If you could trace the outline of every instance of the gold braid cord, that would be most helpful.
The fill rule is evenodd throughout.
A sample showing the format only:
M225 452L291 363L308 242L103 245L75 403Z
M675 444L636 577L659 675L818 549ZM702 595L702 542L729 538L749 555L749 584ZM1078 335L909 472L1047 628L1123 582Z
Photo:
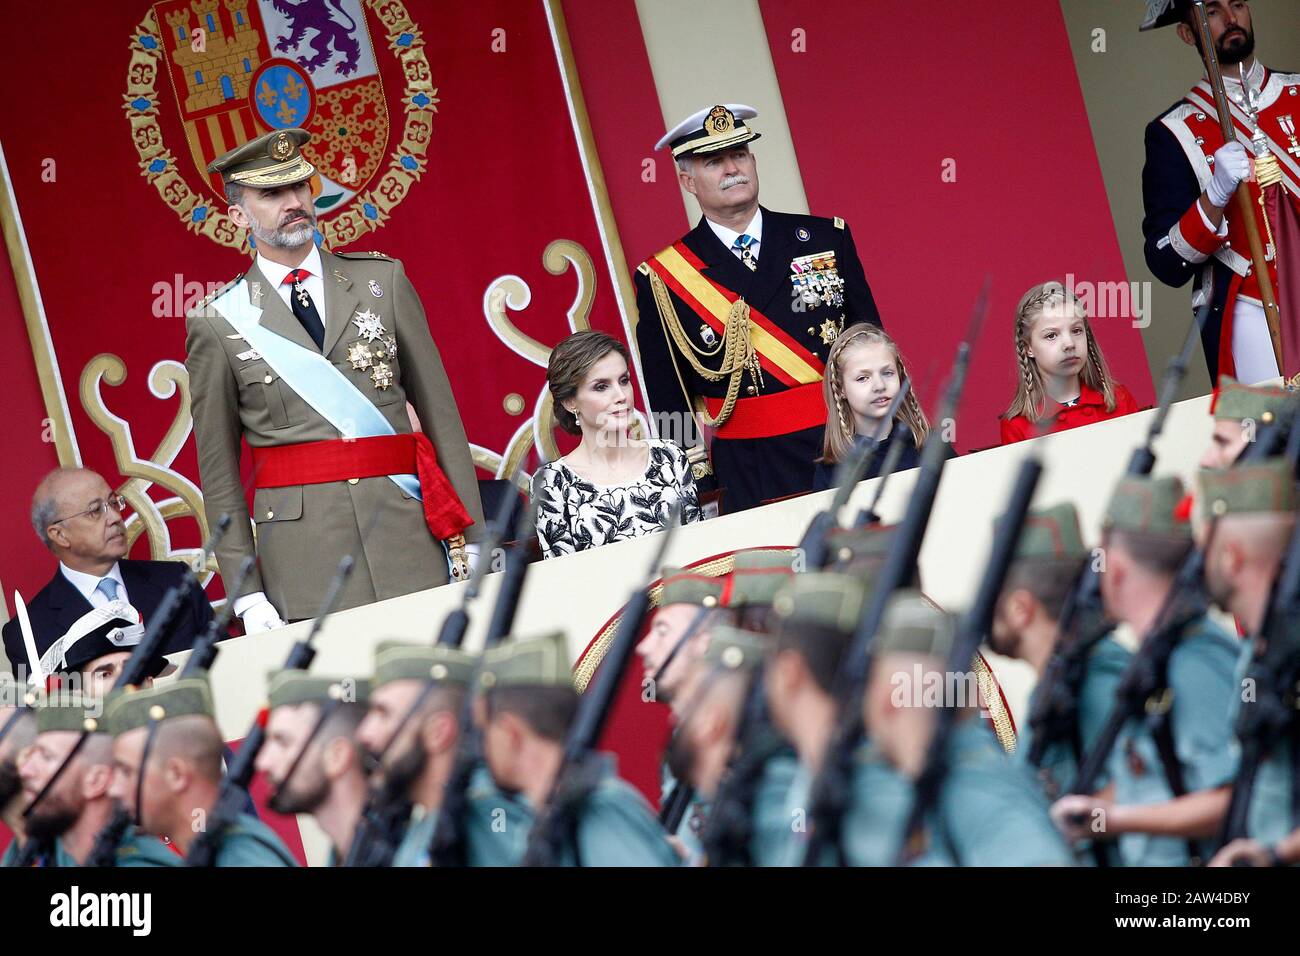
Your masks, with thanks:
M729 419L739 394L742 376L747 369L757 378L759 369L750 338L750 308L743 299L738 299L730 309L721 343L710 352L697 348L683 328L662 278L650 269L649 280L662 323L672 339L677 351L686 358L695 372L708 381L718 381L729 375L725 402L716 419L711 419L702 400L695 397L693 404L694 411L708 427L720 427ZM707 368L697 357L711 358L721 353L721 363L716 370ZM692 399L681 379L681 374L673 355L674 367L688 402Z

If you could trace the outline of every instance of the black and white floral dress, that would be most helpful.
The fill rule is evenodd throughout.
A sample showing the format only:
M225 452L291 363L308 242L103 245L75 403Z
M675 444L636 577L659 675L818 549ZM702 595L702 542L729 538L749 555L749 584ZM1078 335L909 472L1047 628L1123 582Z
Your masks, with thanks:
M649 439L649 465L643 475L626 485L597 485L579 476L559 459L539 468L532 478L533 495L538 505L537 531L544 557L549 558L661 531L675 503L682 499L682 523L698 521L702 518L691 468L682 449L674 443L665 440Z

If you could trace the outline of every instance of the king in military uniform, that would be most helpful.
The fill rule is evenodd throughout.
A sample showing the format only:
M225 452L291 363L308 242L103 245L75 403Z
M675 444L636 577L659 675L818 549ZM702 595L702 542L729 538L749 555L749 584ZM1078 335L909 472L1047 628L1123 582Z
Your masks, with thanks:
M258 252L248 272L187 316L187 367L191 381L193 419L206 512L211 522L226 512L235 520L216 551L223 577L230 583L242 558L255 550L262 564L234 598L248 632L316 615L339 559L350 554L357 560L339 606L346 608L440 585L466 572L482 523L480 500L463 424L418 296L399 261L377 253L330 253L317 248L310 181L316 172L299 151L310 135L299 128L260 136L214 161L208 170L223 175L233 221L249 230ZM257 527L255 544L240 477L241 438L251 447L256 488L251 516ZM423 432L413 432L407 402L413 406Z
M635 279L639 317L637 339L648 402L664 430L665 415L675 417L678 434L691 440L695 433L686 422L715 429L708 459L698 444L692 456L698 480L710 469L725 492L724 507L729 513L813 489L814 461L821 453L826 412L821 384L827 351L846 324L881 321L849 230L844 220L778 213L759 206L756 161L747 144L761 136L745 123L757 115L751 107L735 104L699 111L666 134L655 147L671 146L683 188L697 198L704 215L695 229L639 266Z

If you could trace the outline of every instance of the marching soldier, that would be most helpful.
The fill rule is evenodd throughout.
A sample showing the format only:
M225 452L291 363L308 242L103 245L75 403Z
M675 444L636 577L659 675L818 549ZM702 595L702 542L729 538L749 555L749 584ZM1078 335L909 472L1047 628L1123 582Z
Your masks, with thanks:
M690 745L680 737L680 728L695 700L695 692L711 669L701 665L716 630L729 627L727 620L742 624L752 630L765 631L773 597L793 574L797 553L788 549L738 551L730 575L715 577L685 573L666 575L661 594L661 611L656 613L650 632L637 649L644 652L648 680L654 680L655 691L666 693L677 724L662 770L661 804L669 800L682 780L673 765L681 769L690 758L679 749ZM674 836L680 840L688 861L701 860L703 849L700 838L709 810L707 800L695 795ZM654 631L664 608L684 607L697 600L700 608L690 618L680 617L686 627L674 640L672 633ZM794 761L788 758L773 771L778 776L792 772ZM693 631L695 616L704 615ZM781 756L789 758L788 748L783 748Z
M35 736L35 719L30 707L25 706L24 698L28 693L27 689L15 681L8 673L0 672L0 821L12 831L14 835L0 861L0 867L12 866L21 852L24 836L23 812L24 804L19 758L28 748Z
M697 667L701 676L692 682L689 710L670 747L669 762L677 779L688 781L700 793L702 811L707 814L725 779L736 773L737 746L747 742L740 737L745 707L755 681L759 680L772 640L768 635L724 626L716 629ZM780 865L780 855L768 855L771 850L785 847L792 822L786 815L786 798L799 766L794 750L771 730L767 740L755 740L750 744L767 753L744 754L745 761L762 760L752 798L748 864L759 866Z
M75 868L86 864L98 835L113 814L114 802L110 792L114 769L112 737L103 732L97 719L90 715L99 713L98 701L75 692L56 692L42 699L35 708L36 740L20 770L24 790L28 803L49 784L60 767L66 766L45 796L26 820L26 838L54 844L53 855L46 865ZM128 829L116 850L115 865L122 867L179 866L182 860L159 841ZM74 756L73 752L84 732L89 732Z
M1146 127L1146 165L1143 174L1145 254L1150 269L1164 283L1178 288L1195 279L1194 306L1210 303L1213 309L1201 335L1212 381L1223 371L1249 384L1264 381L1300 366L1296 303L1279 302L1282 329L1270 329L1244 219L1233 199L1241 182L1248 182L1253 212L1273 290L1293 287L1297 277L1290 273L1296 250L1285 245L1300 240L1300 144L1296 122L1300 75L1271 71L1256 59L1254 18L1247 4L1229 0L1208 0L1205 5L1237 136L1225 145L1210 79L1204 78L1175 105ZM1190 46L1202 47L1191 0L1149 0L1144 30L1176 25L1180 38ZM1281 356L1275 349L1274 335L1280 335Z
M268 680L266 740L255 761L256 770L265 774L271 789L270 809L281 814L310 814L331 841L331 865L346 857L366 800L367 786L360 750L353 737L366 711L367 682L350 678L338 679L314 675L297 669L273 673Z
M248 271L187 317L187 367L191 380L193 421L206 508L210 521L227 512L235 519L217 551L223 577L231 581L242 558L255 550L240 475L241 437L251 446L256 474L252 513L260 562L234 606L250 633L314 615L341 554L358 556L339 607L347 608L443 584L448 581L448 553L453 574L463 576L482 527L481 506L465 432L421 303L400 262L378 253L330 253L316 248L310 182L316 172L299 151L310 135L302 129L274 130L231 151L209 165L226 183L231 218L256 239L258 253ZM406 404L412 404L424 431L412 433Z
M1067 503L1029 513L995 611L989 644L996 653L1024 661L1033 667L1040 681L1056 647L1059 617L1089 554L1082 542L1075 506ZM1075 740L1057 742L1046 748L1038 774L1049 798L1054 799L1064 794L1077 775L1078 763L1100 732L1114 703L1117 687L1132 655L1109 634L1099 639L1088 654L1085 674L1078 692ZM1033 730L1028 721L1021 723L1016 753L1023 763L1033 747ZM1040 682L1030 699L1030 712L1043 689Z
M539 638L507 640L485 652L482 667L483 694L479 717L483 730L485 759L497 787L522 794L537 812L546 806L562 764L565 737L577 712L579 698L572 681L564 635L557 632ZM612 756L594 755L598 781L577 807L573 842L560 865L599 866L674 866L680 861L645 799L616 774Z
M1218 517L1213 539L1207 545L1205 578L1208 592L1219 607L1235 616L1248 637L1261 636L1273 583L1278 575L1296 519L1297 491L1288 461L1277 458L1224 471L1203 470L1200 475L1199 507L1203 518ZM1292 812L1294 779L1289 746L1284 741L1266 755L1257 772L1247 818L1249 838L1237 839L1219 851L1210 865L1231 865L1240 859L1257 866L1300 863L1300 830ZM1238 663L1236 687L1244 689L1233 697L1234 723L1237 709L1255 704L1244 702L1244 690L1256 641L1246 640Z
M168 839L181 853L187 853L217 800L222 774L223 740L213 717L211 692L206 678L185 678L146 690L113 692L105 703L104 720L113 737L113 757L116 768L111 793L130 813L137 829ZM296 867L294 857L267 825L244 813L223 835L215 865L219 867L258 866Z
M1047 804L1024 769L1013 762L979 714L978 685L973 670L955 676L946 672L956 635L955 618L936 609L920 592L902 591L892 597L876 642L873 665L863 703L863 719L871 734L871 743L860 752L854 780L852 809L845 820L845 843L853 865L892 864L911 805L912 789L889 780L889 775L873 765L881 757L896 775L910 781L921 775L937 714L931 687L943 688L943 705L960 711L946 749L947 770L937 802L922 832L918 863L967 866L1069 866L1071 855L1052 825Z
M358 743L378 758L377 772L386 791L407 793L412 805L410 822L391 864L398 867L429 866L429 850L458 748L459 719L476 660L473 656L449 647L382 642L377 649L370 707L357 733ZM475 866L511 866L519 863L533 815L524 802L496 788L485 770L471 778L466 829L468 865Z
M1117 742L1108 766L1114 786L1099 793L1066 795L1054 803L1051 815L1068 840L1116 839L1125 866L1183 866L1195 859L1208 859L1205 837L1215 832L1226 810L1236 766L1231 744L1232 673L1239 652L1236 642L1206 615L1202 607L1171 612L1171 623L1180 633L1167 667L1168 710L1163 720L1132 719ZM1140 642L1148 639L1174 586L1175 575L1193 546L1191 525L1183 508L1183 488L1178 478L1126 476L1117 485L1103 523L1104 568L1100 582L1107 615L1132 627Z
M850 232L843 220L777 213L759 206L757 164L748 144L761 136L746 124L758 114L750 107L734 104L701 110L668 132L655 148L671 147L683 188L697 198L704 215L695 229L639 266L635 279L639 317L637 341L649 404L657 415L673 417L683 446L698 442L688 421L716 429L708 457L718 484L725 489L724 510L734 512L811 489L826 417L821 384L828 349L846 324L881 321ZM709 472L702 446L692 450L697 480Z
M808 572L794 576L776 597L773 604L775 645L763 674L767 703L774 728L793 745L799 761L788 787L781 816L785 827L760 832L755 857L780 865L799 865L804 858L809 822L809 802L811 786L839 717L839 704L834 691L836 675L868 594L860 582L846 575L827 572Z
M1202 468L1224 469L1230 467L1264 428L1275 424L1287 432L1292 427L1300 400L1300 395L1293 389L1268 386L1250 386L1239 383L1230 376L1223 375L1209 410L1215 422L1211 443L1199 462Z

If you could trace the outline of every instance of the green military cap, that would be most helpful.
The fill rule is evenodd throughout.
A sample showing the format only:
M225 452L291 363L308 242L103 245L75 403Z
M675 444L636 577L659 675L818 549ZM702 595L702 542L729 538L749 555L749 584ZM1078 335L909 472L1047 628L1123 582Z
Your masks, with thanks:
M206 677L182 679L144 689L115 691L108 696L104 710L105 731L118 736L135 729L176 717L191 716L213 717L213 707L211 690Z
M1084 559L1089 553L1083 544L1077 512L1073 504L1063 503L1049 508L1030 510L1018 540L1014 560Z
M714 629L702 657L707 665L728 670L751 669L759 666L771 645L771 638L754 632L723 625Z
M573 676L568 657L566 637L562 632L556 631L539 637L524 639L509 639L489 649L484 653L481 676L482 685L486 688L523 685L566 686L573 689Z
M1181 23L1191 8L1191 0L1147 0L1145 17L1139 31L1147 31Z
M800 624L819 625L846 633L852 632L858 624L868 592L861 581L846 575L830 572L807 572L792 577L776 596L772 608L783 625Z
M1251 386L1240 383L1230 376L1222 375L1211 406L1211 413L1216 421L1241 421L1251 420L1261 424L1271 424L1276 421L1286 426L1291 423L1300 404L1300 394L1293 389L1268 386Z
M734 570L725 586L721 599L722 606L736 608L771 605L777 592L794 573L799 556L797 549L767 549L736 552L734 559Z
M302 670L293 669L270 673L268 677L268 708L273 709L280 707L307 703L324 704L334 701L353 703L364 703L369 697L370 681L363 678L339 678L317 675Z
M956 620L954 616L938 609L917 590L901 590L890 598L875 644L877 653L910 653L931 655L945 662L951 653L956 634Z
M1272 458L1261 462L1237 466L1228 470L1202 469L1199 474L1200 486L1200 513L1206 520L1231 514L1264 513L1285 513L1295 511L1297 506L1297 491L1293 472L1286 458Z
M1176 537L1190 537L1192 532L1190 523L1183 507L1184 489L1180 480L1175 476L1161 477L1126 475L1118 483L1109 503L1103 523L1103 528Z
M90 732L104 732L99 703L96 699L82 696L79 692L61 689L56 689L49 693L40 695L35 709L37 733L55 731Z
M660 607L675 604L688 604L705 607L718 607L721 601L726 580L725 576L713 576L695 573L684 569L666 569L662 579L659 603Z
M393 641L380 642L376 650L374 675L371 687L378 688L396 680L440 681L468 686L475 668L476 656L457 649L439 645L412 644Z
M875 524L866 526L832 529L827 540L828 552L832 561L839 564L849 564L872 558L885 559L897 537L898 525Z
M221 173L224 182L261 188L273 188L303 182L316 174L316 168L301 155L300 147L310 140L310 134L300 127L272 131L242 144L212 161L206 168L209 173Z
M670 147L675 158L696 153L707 153L730 148L758 139L762 135L748 128L745 121L757 117L757 110L743 104L719 104L699 111L684 119L658 141L655 148Z

